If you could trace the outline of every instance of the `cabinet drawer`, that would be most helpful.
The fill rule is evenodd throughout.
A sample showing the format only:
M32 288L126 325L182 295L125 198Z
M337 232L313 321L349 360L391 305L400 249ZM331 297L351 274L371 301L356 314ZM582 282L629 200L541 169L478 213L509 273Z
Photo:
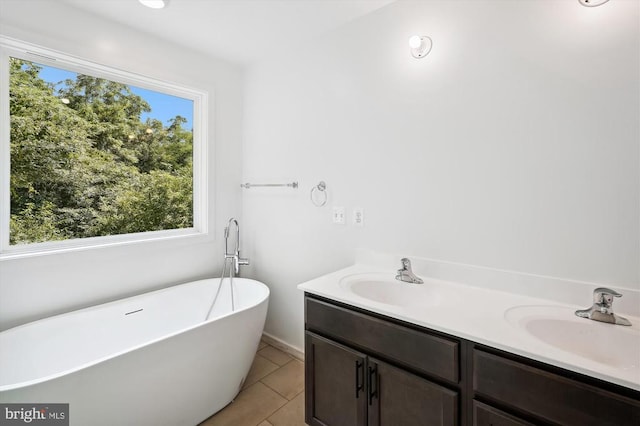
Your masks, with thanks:
M473 403L473 426L533 426L533 425L501 411L495 408L474 400Z
M364 314L352 311L321 301L306 297L305 302L306 328L318 332L374 353L383 355L384 358L419 371L456 383L459 381L459 345L457 341L429 334Z
M479 350L474 349L473 360L474 364L473 385L475 393L549 422L563 424L592 424L617 426L628 425L636 425L640 416L640 401L629 398L525 364Z

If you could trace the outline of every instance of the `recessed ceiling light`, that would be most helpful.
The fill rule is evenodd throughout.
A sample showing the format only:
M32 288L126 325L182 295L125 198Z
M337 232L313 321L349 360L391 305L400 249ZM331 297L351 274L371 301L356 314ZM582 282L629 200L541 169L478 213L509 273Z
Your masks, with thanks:
M164 0L139 0L140 3L150 8L157 9L161 9L165 7L168 1Z

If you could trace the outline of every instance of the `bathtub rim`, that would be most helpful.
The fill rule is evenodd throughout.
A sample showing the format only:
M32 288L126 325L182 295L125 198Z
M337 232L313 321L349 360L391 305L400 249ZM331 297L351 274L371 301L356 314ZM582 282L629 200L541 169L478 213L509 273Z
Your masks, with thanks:
M225 318L257 307L268 302L270 294L270 290L268 286L260 281L248 278L238 277L234 277L235 280L247 281L258 287L264 287L265 292L265 296L261 298L251 305L193 325L131 347L125 350L115 352L111 354L63 371L35 379L21 382L4 385L0 385L0 393L27 387L35 385L59 378L107 361L134 351L168 339L175 336L206 325ZM100 307L104 307L117 304L124 300L129 300L174 290L176 287L198 283L204 281L213 281L220 280L220 277L213 277L191 281L144 293L112 301L44 318L17 326L1 332L2 333L12 331L54 318L67 315L75 315Z

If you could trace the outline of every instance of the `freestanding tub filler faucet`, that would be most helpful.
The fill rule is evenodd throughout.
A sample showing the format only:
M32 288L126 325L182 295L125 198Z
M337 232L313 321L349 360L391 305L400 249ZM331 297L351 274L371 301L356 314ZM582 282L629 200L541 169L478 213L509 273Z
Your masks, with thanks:
M240 257L240 233L238 221L234 218L230 218L224 230L225 246L225 252L221 277L217 289L205 318L205 320L208 320L219 296L225 277L228 262L229 264L229 269L228 276L231 299L231 312L235 311L234 288L233 278L239 274L240 266L249 265L249 259ZM232 224L236 226L236 237L235 248L233 252L229 252L229 240L230 228Z
M613 312L612 306L614 297L622 297L622 295L613 290L606 288L596 288L593 293L593 303L592 307L585 309L576 311L575 315L593 320L615 324L622 325L631 326L631 322L625 318L619 316Z
M225 263L227 259L232 259L232 265L235 276L239 274L240 266L249 265L249 259L240 257L240 252L239 248L240 242L240 233L238 221L234 218L230 218L228 223L224 230L225 244ZM235 249L233 252L229 252L228 246L228 242L229 238L230 228L233 223L236 228L236 240Z
M402 258L401 261L402 266L397 272L396 279L405 282L413 284L423 284L423 280L414 274L411 267L411 261L407 258Z

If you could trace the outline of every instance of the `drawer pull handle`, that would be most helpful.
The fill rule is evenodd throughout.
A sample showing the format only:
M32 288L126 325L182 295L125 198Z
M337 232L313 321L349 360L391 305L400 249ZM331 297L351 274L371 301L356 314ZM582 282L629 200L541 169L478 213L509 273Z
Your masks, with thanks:
M368 405L372 405L373 398L378 396L377 370L377 365L374 364L374 367L368 366L368 390L369 388L368 397Z
M364 390L364 363L365 362L356 360L355 365L355 381L356 385L355 394L356 398L359 398L359 392L363 390Z

